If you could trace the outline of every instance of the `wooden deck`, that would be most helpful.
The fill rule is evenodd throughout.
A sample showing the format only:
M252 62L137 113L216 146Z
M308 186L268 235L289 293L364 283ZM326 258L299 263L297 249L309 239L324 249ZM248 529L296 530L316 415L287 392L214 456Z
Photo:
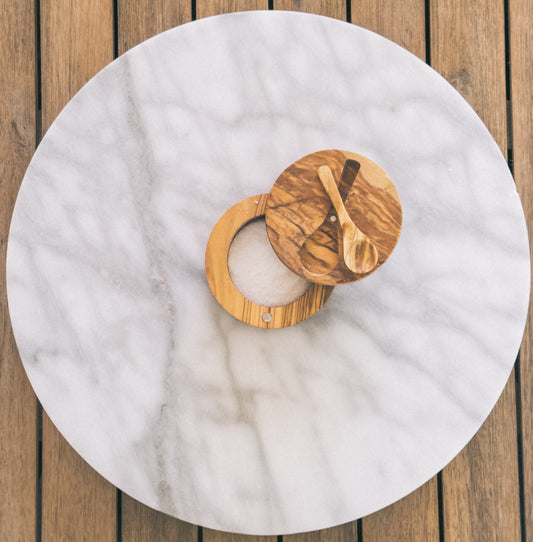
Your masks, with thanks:
M480 115L510 161L531 229L533 212L533 0L346 0L234 0L0 0L0 235L1 257L0 292L1 344L0 371L0 541L114 541L247 542L276 541L276 537L246 537L229 535L187 524L154 511L123 495L96 473L71 449L42 411L22 369L10 327L5 293L4 260L10 215L23 174L39 140L66 102L87 80L119 54L156 33L193 19L230 11L253 9L285 9L307 11L347 20L387 36L431 64L459 90ZM450 465L420 489L399 502L371 516L346 525L314 533L283 537L283 542L356 541L360 542L417 541L425 542L514 541L533 540L533 329L530 315L520 356L501 399L478 434Z

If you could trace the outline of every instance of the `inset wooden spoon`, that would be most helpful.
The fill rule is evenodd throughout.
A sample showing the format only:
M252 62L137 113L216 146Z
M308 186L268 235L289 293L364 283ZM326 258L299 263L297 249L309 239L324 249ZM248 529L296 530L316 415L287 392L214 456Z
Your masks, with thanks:
M360 274L365 274L370 272L377 266L378 260L378 253L376 247L370 240L353 222L346 209L331 170L329 166L324 165L318 168L318 176L335 209L343 235L343 256L346 266L355 273Z
M321 225L308 237L300 249L299 254L300 260L303 266L310 272L317 275L321 275L329 273L337 266L339 258L338 241L338 226L336 222L335 208L332 204L329 210ZM360 163L352 159L346 159L338 185L338 189L342 202L345 201L360 169Z

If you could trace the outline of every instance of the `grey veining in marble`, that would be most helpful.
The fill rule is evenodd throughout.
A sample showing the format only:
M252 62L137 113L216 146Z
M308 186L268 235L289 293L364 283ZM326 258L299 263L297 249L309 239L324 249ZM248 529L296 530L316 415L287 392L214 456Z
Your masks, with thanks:
M529 253L523 210L505 161L484 125L457 92L421 61L387 40L355 26L318 16L281 12L254 12L204 19L161 34L128 52L103 70L78 93L52 125L31 162L18 197L9 236L7 274L10 313L19 350L30 380L50 417L74 448L107 479L140 501L192 523L244 533L285 533L317 529L352 520L389 504L421 485L453 458L475 433L497 400L510 373L523 333L529 293ZM283 169L306 154L333 147L366 155L384 168L396 184L402 203L405 221L399 244L386 264L365 281L337 288L323 310L304 323L282 330L258 330L233 319L215 302L204 275L204 251L211 228L227 208L251 195L267 192Z

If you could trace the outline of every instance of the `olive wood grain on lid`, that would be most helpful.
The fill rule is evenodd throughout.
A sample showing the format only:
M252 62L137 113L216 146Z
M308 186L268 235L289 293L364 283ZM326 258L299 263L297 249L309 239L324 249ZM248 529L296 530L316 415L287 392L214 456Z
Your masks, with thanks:
M396 245L401 231L402 213L399 196L393 183L383 169L366 157L351 152L335 150L324 150L307 155L291 165L281 174L272 187L267 204L265 217L269 239L278 257L294 272L306 279L317 284L334 285L356 281L371 273L386 261ZM324 166L329 166L338 187L338 191L348 215L355 225L370 241L376 248L378 255L377 265L366 272L357 273L348 268L344 260L343 232L334 207L319 178L318 169ZM352 167L351 174L345 166L348 160L357 162L360 166L354 178L350 179L357 168ZM346 193L346 184L350 185Z

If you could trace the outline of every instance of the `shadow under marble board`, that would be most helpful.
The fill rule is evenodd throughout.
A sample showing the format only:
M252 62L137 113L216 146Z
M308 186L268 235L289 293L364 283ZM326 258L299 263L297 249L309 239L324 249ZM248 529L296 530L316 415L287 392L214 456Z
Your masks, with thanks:
M163 33L132 49L104 69L75 96L49 129L30 164L17 199L9 236L7 270L9 309L19 352L33 387L53 422L84 459L115 485L145 504L194 524L241 533L276 534L319 529L359 518L395 501L420 486L451 460L476 432L496 402L512 368L524 328L529 292L529 251L523 210L507 165L491 135L461 96L434 71L394 43L353 25L313 15L284 12L248 12L203 19ZM402 234L388 262L365 279L336 289L320 312L299 325L279 330L254 329L231 317L216 302L205 279L204 254L209 234L224 211L250 195L266 193L283 170L304 155L323 149L346 149L368 157L385 170L398 190L403 210Z

